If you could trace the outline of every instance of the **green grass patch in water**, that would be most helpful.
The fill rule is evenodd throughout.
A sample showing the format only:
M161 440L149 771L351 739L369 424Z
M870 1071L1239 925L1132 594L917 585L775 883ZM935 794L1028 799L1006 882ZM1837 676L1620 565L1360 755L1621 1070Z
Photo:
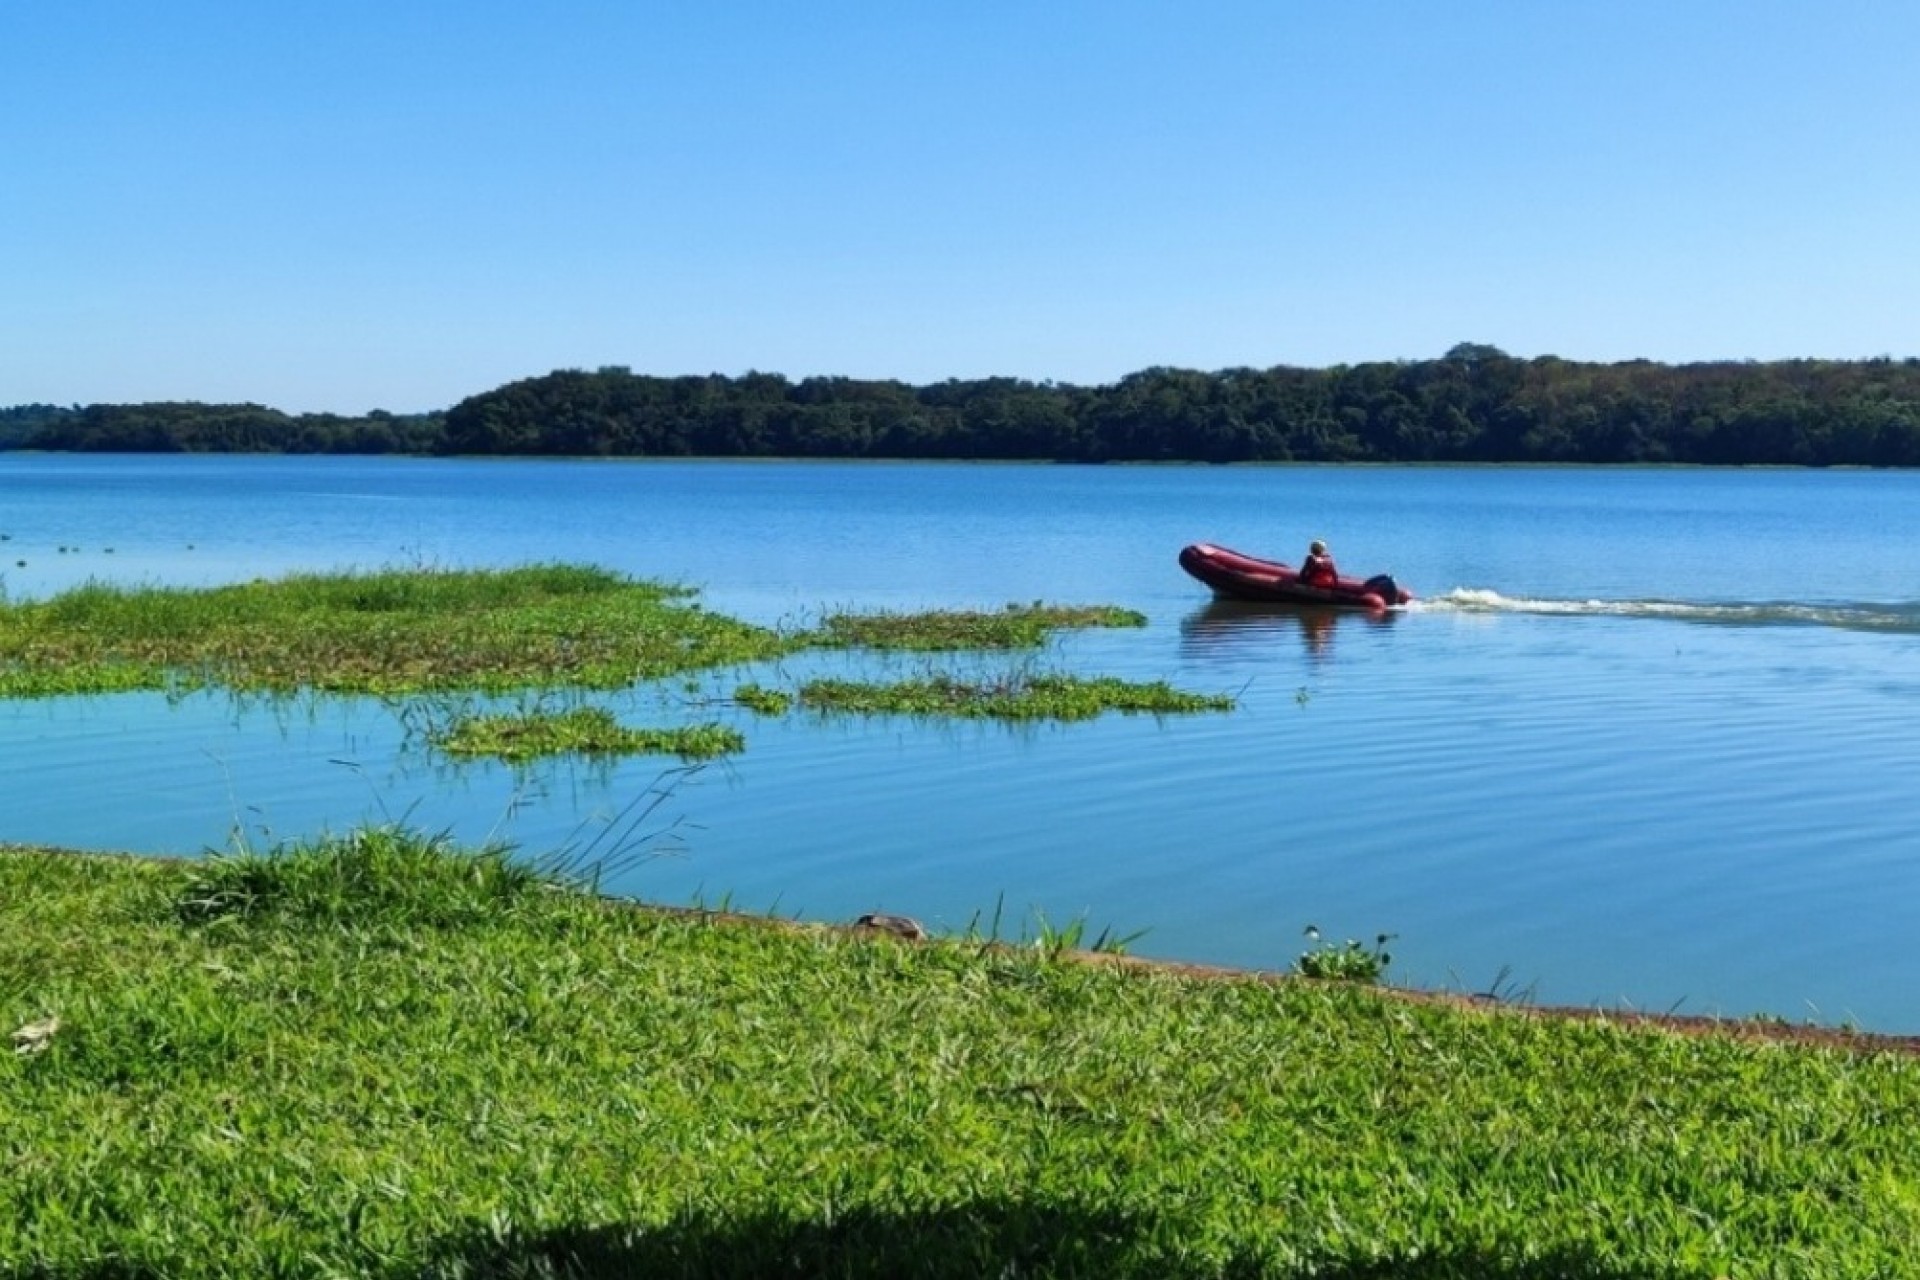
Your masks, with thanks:
M794 699L792 694L753 683L738 686L732 695L735 702L759 715L776 716L784 714L792 707Z
M679 673L776 656L794 647L791 638L698 608L689 591L582 566L538 565L506 570L409 570L295 576L213 589L131 588L92 583L42 602L0 602L0 697L214 686L241 690L399 694L453 690L500 691L532 687L615 688Z
M42 602L0 603L0 698L218 687L241 693L315 692L403 697L542 689L608 689L821 647L919 651L1029 649L1063 627L1144 625L1142 614L1109 606L1011 605L999 612L837 613L815 630L786 634L705 611L682 589L584 566L536 565L504 570L395 570L366 573L306 574L213 589L131 588L91 583ZM781 715L796 702L817 710L1077 721L1109 711L1161 714L1231 709L1233 700L1109 678L1022 675L986 682L937 675L894 684L816 680L794 694L749 683L737 688L733 701L761 715ZM654 729L623 728L602 710L463 716L429 729L429 741L453 756L524 760L555 754L670 754L692 760L742 750L742 735L717 723Z
M1232 710L1235 701L1227 696L1196 694L1175 689L1164 682L1130 682L1108 677L1087 678L1070 675L1016 675L997 680L974 681L938 673L902 681L881 683L822 678L801 684L798 705L814 711L1021 720L1084 720L1112 710L1125 713L1172 714Z
M756 626L701 609L689 589L638 580L590 566L547 564L492 570L415 569L313 574L206 589L86 584L44 601L0 602L0 698L220 687L242 692L400 695L555 688L611 689L701 670L762 660L810 647L863 647L889 651L1032 648L1062 627L1144 625L1142 614L1107 606L1011 605L999 613L833 614L815 630L790 634Z
M1144 614L1111 606L1072 607L1037 603L1026 605L1010 604L998 612L966 611L932 611L917 613L839 613L827 615L812 643L833 647L861 647L888 650L923 651L998 650L1039 647L1059 629L1095 627L1141 627L1147 623Z
M743 750L746 741L739 731L714 723L672 727L630 727L620 724L610 711L596 707L580 707L558 712L535 711L462 715L429 736L429 741L448 754L460 757L491 757L515 762L559 755L673 755L683 759L707 759Z

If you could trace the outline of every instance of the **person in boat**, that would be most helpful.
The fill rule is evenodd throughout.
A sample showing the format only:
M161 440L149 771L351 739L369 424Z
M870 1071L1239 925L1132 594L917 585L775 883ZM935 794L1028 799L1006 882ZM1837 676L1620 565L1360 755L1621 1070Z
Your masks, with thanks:
M1338 571L1324 541L1314 539L1298 576L1300 582L1306 585L1323 588L1333 588L1338 583Z

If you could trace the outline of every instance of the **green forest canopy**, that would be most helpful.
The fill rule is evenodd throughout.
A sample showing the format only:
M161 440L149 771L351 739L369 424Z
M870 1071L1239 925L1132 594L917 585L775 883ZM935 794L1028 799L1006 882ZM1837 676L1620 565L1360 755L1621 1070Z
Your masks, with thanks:
M1156 366L1096 388L998 377L914 386L896 381L767 374L656 377L617 367L557 371L470 396L441 413L294 416L260 406L165 403L0 409L0 448L102 451L289 452L639 456L1028 459L1070 461L1560 462L1920 466L1920 360L1725 362L1668 365L1651 362L1583 363L1547 356L1521 360L1485 344L1459 344L1436 360L1203 372Z

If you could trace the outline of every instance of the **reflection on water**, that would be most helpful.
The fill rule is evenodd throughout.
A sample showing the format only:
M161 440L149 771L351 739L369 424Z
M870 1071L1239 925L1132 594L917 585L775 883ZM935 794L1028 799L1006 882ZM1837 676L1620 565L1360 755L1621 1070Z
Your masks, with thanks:
M1399 616L1397 611L1376 612L1282 603L1213 599L1181 622L1181 650L1184 657L1197 658L1259 656L1280 641L1298 639L1311 661L1324 661L1332 658L1338 631L1343 627L1392 627Z

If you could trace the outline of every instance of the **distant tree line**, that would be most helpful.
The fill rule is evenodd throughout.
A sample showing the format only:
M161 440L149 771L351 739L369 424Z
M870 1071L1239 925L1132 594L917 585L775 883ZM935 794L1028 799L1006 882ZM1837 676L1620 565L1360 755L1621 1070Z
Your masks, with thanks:
M350 454L431 453L439 449L444 433L442 414L395 415L378 410L361 417L326 414L291 415L255 404L210 404L194 402L154 402L123 405L104 404L67 408L38 405L0 411L0 447L99 452L328 453Z
M75 411L42 404L32 404L0 409L0 449L22 448L37 432Z
M1099 388L999 378L929 384L767 374L653 377L618 367L558 371L471 396L438 415L291 416L252 405L156 404L0 411L0 444L49 449L376 452L524 455L1038 459L1069 461L1435 461L1920 466L1920 360L1595 364L1544 357L1518 360L1491 346L1462 343L1437 360L1204 372L1153 367Z

